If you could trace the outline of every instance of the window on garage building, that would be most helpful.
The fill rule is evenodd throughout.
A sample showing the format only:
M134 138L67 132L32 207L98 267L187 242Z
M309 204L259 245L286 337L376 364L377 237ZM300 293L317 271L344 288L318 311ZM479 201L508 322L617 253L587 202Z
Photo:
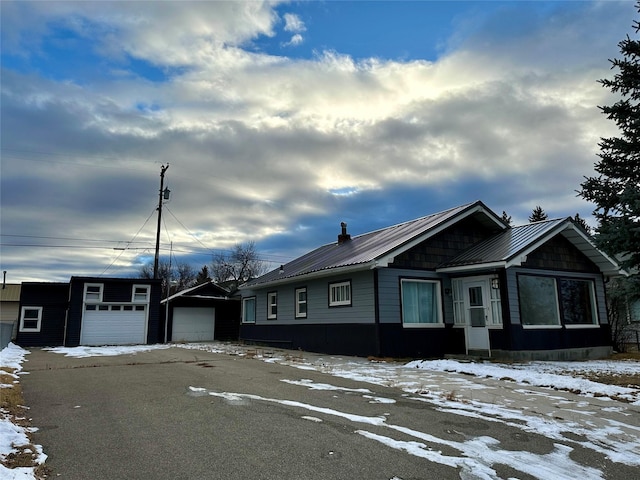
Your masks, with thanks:
M256 298L254 297L243 298L242 309L242 319L243 323L255 323L256 319Z
M85 284L84 294L84 298L85 302L101 302L102 300L103 288L103 284Z
M401 286L402 312L403 326L408 327L437 326L443 325L440 286L440 282L428 280L401 279Z
M267 295L267 306L268 310L267 317L269 319L277 319L277 292L269 292Z
M42 315L43 307L25 307L23 306L21 310L20 327L20 332L40 332L41 327Z
M150 287L149 285L133 285L133 290L132 301L137 303L141 302L145 302L145 303L149 301L149 297Z
M295 289L295 318L307 318L307 291L306 287L303 287Z
M347 306L351 305L351 281L344 281L343 282L333 283L329 284L329 307L338 306Z

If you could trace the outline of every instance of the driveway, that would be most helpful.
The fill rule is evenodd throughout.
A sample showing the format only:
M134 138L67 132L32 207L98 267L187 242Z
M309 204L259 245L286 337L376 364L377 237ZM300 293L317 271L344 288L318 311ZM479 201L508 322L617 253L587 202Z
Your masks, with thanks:
M64 480L137 479L368 479L373 480L531 478L599 478L622 479L634 478L638 470L586 449L567 436L567 442L520 428L517 421L505 422L435 407L397 388L374 385L279 363L195 350L171 348L114 357L71 358L35 348L27 358L21 382L33 425L39 428L33 441L42 445L53 477Z

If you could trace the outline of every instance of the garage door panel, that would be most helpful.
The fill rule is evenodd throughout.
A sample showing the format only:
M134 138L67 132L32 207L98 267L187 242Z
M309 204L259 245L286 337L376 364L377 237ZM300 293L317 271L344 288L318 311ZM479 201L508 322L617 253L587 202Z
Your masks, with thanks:
M81 344L86 345L111 345L134 344L146 344L146 310L140 310L126 311L122 310L116 311L86 310L83 320L81 334Z
M215 328L215 309L212 307L200 307L196 308L182 307L176 307L173 311L172 341L176 342L185 341L213 341Z

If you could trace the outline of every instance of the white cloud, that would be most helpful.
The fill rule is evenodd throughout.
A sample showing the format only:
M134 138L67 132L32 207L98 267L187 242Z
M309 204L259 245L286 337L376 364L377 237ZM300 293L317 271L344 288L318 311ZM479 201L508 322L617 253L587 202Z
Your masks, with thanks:
M135 76L122 76L116 81L99 77L91 83L66 82L3 71L3 147L23 152L44 151L43 161L29 160L26 172L18 155L3 160L3 195L15 195L24 176L60 194L42 199L37 193L14 214L3 197L3 231L24 230L22 219L76 235L123 240L131 238L154 206L160 163L172 164L166 176L175 195L170 207L191 230L202 232L202 243L219 249L247 239L261 240L338 209L338 201L356 201L361 194L402 186L430 192L451 192L448 206L469 200L456 193L455 184L468 183L477 187L463 191L526 222L525 211L538 204L554 217L589 211L574 195L583 176L592 173L598 138L614 132L597 108L610 97L595 80L611 74L606 59L616 55L615 46L633 9L624 4L596 3L573 14L529 22L526 32L504 39L487 23L476 23L472 34L461 35L437 61L387 61L373 58L357 61L345 52L318 51L314 58L297 60L257 52L246 47L256 38L273 36L278 17L269 2L208 2L151 4L146 2L41 2L3 7L3 27L12 47L33 55L55 19L91 39L100 31L97 48L108 60L131 55L164 70L180 66L164 83L154 83ZM120 190L121 180L105 178L100 167L66 167L64 162L127 165L136 172L120 171L138 186ZM285 31L299 35L307 28L297 15L284 14ZM116 191L126 208L103 209L109 195L94 195L102 189ZM38 221L38 204L49 209L48 221ZM601 23L604 14L617 22ZM17 266L28 260L16 256Z

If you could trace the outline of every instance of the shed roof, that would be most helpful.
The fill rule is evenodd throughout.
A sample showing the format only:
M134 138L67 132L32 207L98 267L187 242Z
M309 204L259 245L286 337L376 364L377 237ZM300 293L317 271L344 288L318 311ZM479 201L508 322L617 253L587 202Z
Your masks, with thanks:
M519 265L526 260L526 256L556 235L560 234L568 240L596 265L606 275L620 275L622 272L617 262L597 248L588 234L575 224L570 217L557 219L547 220L510 228L491 237L457 256L439 267L436 271L443 272L465 271L483 268L496 267L506 268Z
M499 218L480 201L475 202L463 205L413 220L356 236L342 243L334 242L320 247L286 264L280 269L276 269L241 286L241 289L272 284L288 282L297 277L320 276L338 272L368 269L378 266L385 266L392 262L394 257L459 221L472 215L480 221L497 229L508 228Z
M0 301L5 302L19 302L20 300L21 284L4 284L0 289Z

